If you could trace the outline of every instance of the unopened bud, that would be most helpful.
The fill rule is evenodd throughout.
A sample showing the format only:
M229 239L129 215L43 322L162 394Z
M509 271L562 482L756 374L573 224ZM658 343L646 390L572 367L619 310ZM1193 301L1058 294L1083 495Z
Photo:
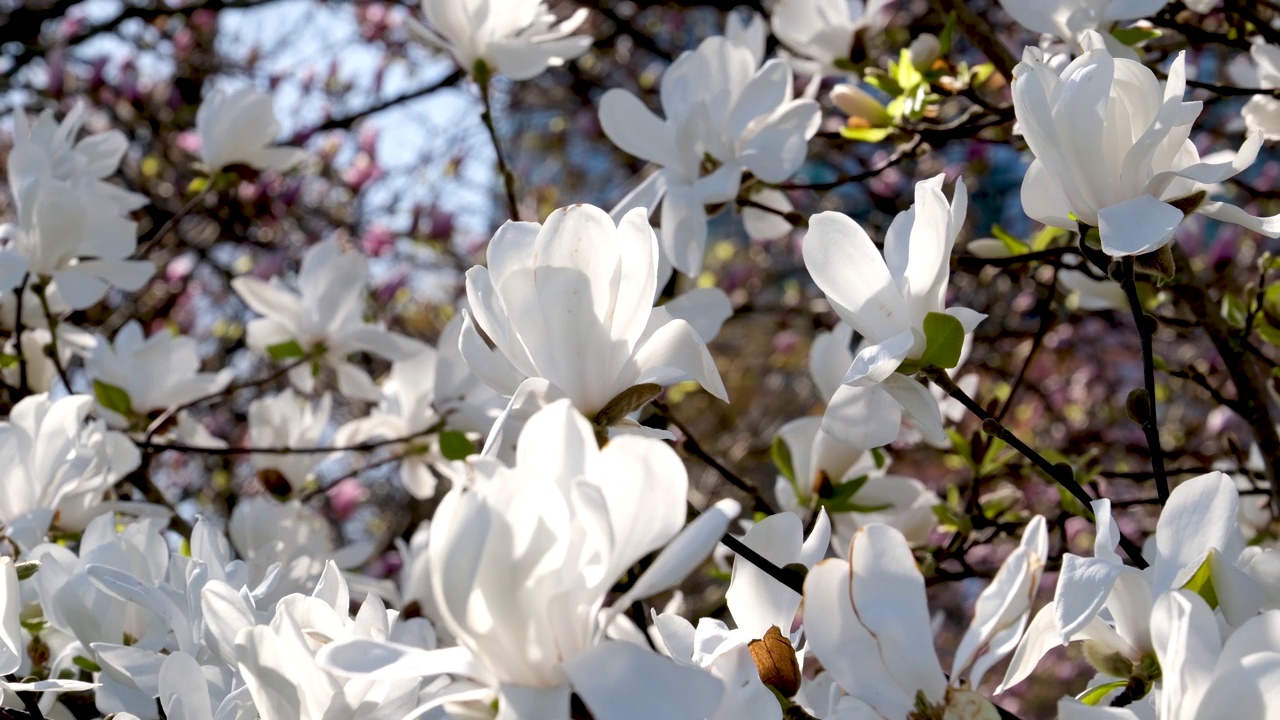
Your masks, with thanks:
M856 86L848 84L839 84L833 88L830 94L831 101L853 121L860 121L870 127L889 127L892 123L892 118L887 111L885 106L865 91Z
M914 67L922 73L928 71L939 57L941 46L939 39L931 33L924 33L913 40L909 47L910 59Z
M1145 388L1137 388L1129 393L1126 400L1126 413L1130 420L1139 425L1144 425L1150 421L1151 417L1151 408L1150 397Z
M785 698L790 698L800 689L801 675L799 664L793 647L777 626L772 626L766 633L764 638L751 641L748 647L762 682L767 686L772 688Z
M35 575L41 565L39 561L32 560L30 561L24 561L15 563L15 570L19 581L28 579Z

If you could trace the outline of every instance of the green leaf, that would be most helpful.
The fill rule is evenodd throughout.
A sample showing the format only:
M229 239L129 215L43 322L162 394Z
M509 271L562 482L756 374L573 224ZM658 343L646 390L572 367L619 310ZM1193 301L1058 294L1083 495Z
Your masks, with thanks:
M1123 28L1116 27L1110 33L1124 45L1131 46L1135 46L1145 41L1161 37L1163 33L1159 29L1135 27Z
M1181 589L1188 590L1201 596L1212 609L1217 609L1219 602L1212 580L1211 571L1211 561L1216 550L1210 550L1208 555L1197 570Z
M296 340L289 340L289 341L273 345L266 348L269 358L274 361L279 361L293 358L304 357L305 351Z
M882 469L886 466L888 458L887 457L881 448L873 448L870 450L874 462L877 469Z
M971 467L973 466L972 451L970 443L957 431L951 428L946 428L945 431L951 442L953 451L967 464Z
M789 448L784 441L781 436L775 436L770 447L770 455L773 462L781 474L789 480L794 486L796 483L795 472Z
M893 98L902 95L904 91L893 78L880 72L873 74L869 72L863 79L863 82Z
M1269 344L1275 346L1280 346L1280 329L1278 329L1266 321L1255 322L1254 328L1263 339Z
M1076 516L1089 518L1093 517L1091 511L1063 487L1057 486L1056 488L1060 497L1060 503L1062 508L1067 512Z
M473 443L460 431L447 430L440 433L439 440L440 452L447 460L462 460L476 452Z
M911 61L910 51L907 47L900 50L899 58L896 64L891 63L890 68L891 74L899 86L909 93L924 82L924 78Z
M1129 683L1126 679L1106 683L1090 688L1076 698L1085 705L1095 706L1113 691L1123 688Z
M83 656L74 656L72 660L73 664L82 669L91 672L101 672L101 667L91 659Z
M895 128L891 127L885 128L855 128L846 126L840 129L840 133L842 137L850 140L862 142L880 142L895 132Z
M920 359L921 366L930 366L946 369L954 368L958 364L965 335L964 328L958 319L945 313L931 312L926 315L923 324L923 328L926 340L926 348Z
M999 225L993 225L991 229L992 235L997 239L1001 241L1012 255L1019 255L1028 253L1031 249L1028 245L1021 240L1013 236Z
M1220 315L1228 324L1237 329L1243 329L1246 323L1247 311L1243 301L1239 298L1233 295L1225 295L1222 300L1220 308Z
M939 53L940 57L946 57L950 53L952 46L955 28L957 23L956 13L953 11L948 14L946 23L942 31L939 35L940 52Z
M131 400L127 392L120 388L95 379L93 383L94 394L99 404L105 408L121 415L129 416L132 412Z
M16 366L19 364L20 358L17 354L12 354L4 353L0 355L0 369L8 369Z
M984 63L973 67L970 72L969 81L971 85L980 85L986 82L995 72L995 66L991 63Z

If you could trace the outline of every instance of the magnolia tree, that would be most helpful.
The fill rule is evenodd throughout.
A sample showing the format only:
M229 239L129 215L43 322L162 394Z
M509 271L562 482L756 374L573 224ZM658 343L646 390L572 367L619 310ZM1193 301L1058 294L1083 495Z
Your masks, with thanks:
M1275 140L1280 137L1280 6L1271 2L768 0L745 7L526 0L436 0L329 4L219 1L142 3L8 2L0 58L8 137L0 260L0 406L0 718L699 720L1280 719L1280 295ZM296 64L297 24L305 37L347 36Z

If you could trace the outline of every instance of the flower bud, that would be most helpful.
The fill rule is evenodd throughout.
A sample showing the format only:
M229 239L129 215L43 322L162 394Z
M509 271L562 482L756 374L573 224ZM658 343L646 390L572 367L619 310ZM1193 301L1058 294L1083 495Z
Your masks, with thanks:
M767 686L772 688L785 698L790 698L799 690L801 682L801 672L795 652L789 640L783 636L777 626L772 626L766 633L763 639L751 640L748 647L762 682Z
M910 59L914 67L921 72L927 72L933 65L940 55L941 47L939 39L931 33L924 33L914 39L909 46Z
M870 127L887 127L892 124L892 118L882 104L868 93L860 88L850 84L839 84L832 89L830 96L833 103L848 116L851 125Z

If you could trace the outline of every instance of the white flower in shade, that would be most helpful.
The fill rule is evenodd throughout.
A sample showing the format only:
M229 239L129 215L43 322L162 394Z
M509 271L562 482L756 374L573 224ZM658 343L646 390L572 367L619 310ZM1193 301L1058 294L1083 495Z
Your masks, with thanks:
M56 515L58 527L68 530L80 530L95 513L105 490L140 464L137 448L121 433L107 430L101 420L89 420L94 398L84 395L71 395L53 401L44 393L23 398L14 406L6 422L0 422L0 455L6 469L7 479L0 488L0 523L6 526L7 535L24 548L40 541Z
M1119 536L1106 498L1092 503L1098 529L1092 559L1066 553L1053 602L1037 612L1011 663L1000 688L1010 687L1028 676L1046 652L1054 647L1074 641L1085 641L1095 657L1112 658L1110 667L1137 667L1154 652L1153 602L1168 591L1189 587L1211 586L1226 626L1241 626L1269 603L1263 584L1274 585L1274 579L1261 582L1248 571L1267 565L1258 561L1257 553L1273 554L1280 551L1246 550L1238 522L1238 495L1233 481L1222 472L1212 472L1188 481L1175 488L1160 515L1154 538L1154 556L1146 570L1124 565L1115 551Z
M1056 276L1059 285L1070 293L1070 299L1079 310L1086 311L1110 310L1122 312L1128 310L1128 301L1123 289L1117 282L1109 278L1096 279L1079 270L1064 268L1059 271Z
M279 573L263 604L268 604L289 593L309 592L327 561L332 560L341 568L360 567L378 548L373 542L361 542L341 547L336 547L329 522L312 508L296 500L281 502L271 497L261 495L244 498L237 503L227 524L227 533L231 544L248 566L248 583L256 585Z
M735 624L748 640L763 638L771 627L775 627L796 646L799 640L799 632L793 633L792 628L801 603L801 596L775 579L750 561L738 557L733 563L730 583L725 598ZM795 564L810 568L824 557L830 543L831 526L826 512L820 511L808 538L804 536L803 521L799 515L789 512L776 513L754 524L741 538L742 543L779 568Z
M848 560L826 560L811 569L804 584L804 616L809 649L848 697L841 700L841 707L852 714L837 716L899 720L921 717L997 718L988 701L970 689L979 686L985 673L1015 647L1021 635L1045 566L1048 545L1044 519L1038 515L1026 527L1021 545L1008 556L990 584L977 599L972 620L955 651L950 675L944 674L934 649L924 581L903 535L888 526L873 524L859 530L852 541Z
M368 352L394 361L407 359L420 351L423 344L363 320L365 292L368 268L366 259L357 252L343 250L334 238L313 245L304 256L297 279L298 293L284 288L277 281L269 282L243 275L232 280L232 287L246 304L264 317L251 321L247 328L247 341L250 347L275 359L293 361L304 356L330 367L336 372L339 392L354 399L376 402L381 395L367 372L346 359L354 352ZM311 363L303 362L288 373L292 384L302 392L312 392L315 374Z
M352 642L335 644L320 653L322 667L384 678L454 673L497 684L499 717L568 720L571 688L598 720L637 717L638 706L650 717L701 719L715 711L722 692L722 683L701 670L681 666L637 643L614 639L609 630L618 612L637 600L671 588L705 560L733 515L710 510L685 529L688 483L685 468L675 452L659 440L632 436L617 437L600 449L589 424L566 400L543 408L528 421L520 438L515 467L508 468L487 458L472 458L472 486L454 486L433 517L427 549L431 587L442 626L457 639L460 647L426 653L390 643ZM637 560L661 548L661 552L627 592L606 606L611 587Z
M304 150L294 147L272 147L281 128L274 114L272 96L249 87L234 89L214 88L197 109L195 130L201 140L199 153L205 173L214 174L232 165L245 165L260 171L269 170L283 172L298 164L305 156Z
M327 392L318 402L311 402L297 395L290 389L278 394L253 401L249 408L249 430L251 447L290 448L302 449L321 446L320 439L328 428L333 400ZM309 476L316 466L325 459L327 453L303 452L286 453L253 453L252 459L260 475L265 471L276 471L283 477L292 493L305 486ZM268 489L278 490L268 482Z
M1050 226L1073 230L1081 223L1099 228L1103 251L1115 257L1145 254L1168 245L1186 214L1194 212L1274 237L1280 237L1280 216L1259 219L1230 204L1193 197L1251 166L1262 142L1261 134L1252 133L1237 153L1202 160L1189 135L1203 103L1182 101L1185 88L1185 53L1175 57L1163 88L1152 71L1137 61L1112 57L1098 33L1089 31L1081 38L1085 52L1058 74L1045 64L1040 52L1030 47L1014 71L1013 96L1018 124L1035 157L1022 182L1022 202L1027 215Z
M85 370L94 381L123 391L127 396L130 412L144 417L222 390L231 381L232 371L227 369L217 373L199 373L201 363L196 340L162 331L144 339L141 323L131 319L119 331L112 342L100 338L85 360ZM103 406L99 397L99 411L113 427L129 427L131 419Z
M783 60L773 59L763 64L763 21L757 16L745 25L733 15L726 36L706 38L695 50L684 53L663 74L660 93L664 118L656 117L637 96L621 89L609 90L600 100L599 117L604 134L623 151L660 166L614 212L641 206L651 209L661 202L659 221L663 259L685 275L696 276L702 267L707 235L707 205L723 204L737 197L745 171L767 184L783 183L801 167L807 155L807 142L815 135L821 120L820 108L814 100L794 98L792 70ZM786 198L767 192L759 197L771 208Z
M832 523L831 544L839 554L846 551L853 534L860 527L876 522L895 526L914 547L925 543L937 521L932 509L939 501L936 495L917 479L887 473L888 459L879 467L872 455L822 430L823 418L805 417L788 422L778 431L777 440L785 444L791 464L791 475L779 474L775 486L775 494L783 508L802 515L812 512L820 505L826 509ZM861 403L863 397L857 390L840 384L854 356L850 349L853 329L842 321L831 331L818 332L810 349L809 370L818 392L835 414L853 412L840 409L839 403ZM840 500L822 503L822 494L841 493ZM839 489L853 487L847 483L859 483L854 492L843 495Z
M8 682L3 676L14 675L27 665L27 651L20 615L23 605L20 599L19 578L16 566L11 557L0 557L0 706L9 707L13 698L5 698L8 693L61 691L72 692L94 689L94 684L80 681L51 679L26 682Z
M1154 716L1164 720L1201 720L1237 718L1257 718L1261 720L1280 718L1280 696L1274 691L1280 679L1280 611L1273 610L1254 617L1224 638L1213 611L1201 596L1191 592L1174 590L1161 595L1151 610L1151 639L1159 666L1161 680ZM1096 705L1087 705L1073 698L1065 698L1059 704L1059 720L1138 720L1141 716L1130 707L1121 709L1107 706L1106 699Z
M558 23L543 0L422 0L422 8L427 25L411 20L410 27L429 45L452 55L459 66L468 73L474 72L478 62L483 61L489 72L503 75L513 80L529 80L551 67L558 67L586 52L594 40L590 36L572 34L587 20L588 10L581 7L568 19Z
M1000 0L1000 5L1017 22L1033 32L1053 36L1064 41L1074 43L1087 31L1105 32L1114 23L1141 19L1154 15L1165 5L1164 0Z
M666 386L693 379L718 398L726 400L725 389L705 342L692 325L653 305L658 267L657 241L642 208L628 213L616 227L606 212L592 206L578 205L553 211L545 223L508 222L499 229L488 246L488 267L473 267L465 275L470 312L465 318L460 340L461 352L477 377L504 396L515 397L523 386L539 385L548 398L568 398L581 413L593 419L619 394L642 383Z
M427 431L438 426L482 437L487 435L505 403L492 389L482 383L468 368L458 346L463 323L462 315L456 315L446 325L439 338L438 349L426 346L415 356L395 363L382 386L382 401L368 416L351 421L337 431L334 441L335 445L346 446L377 438L390 439L417 436L415 443L424 444L430 440ZM406 488L414 497L425 498L435 495L436 478L431 466L439 457L428 452L414 452L400 462L400 474Z
M832 395L822 426L827 433L856 448L866 449L886 445L898 437L904 411L931 443L946 443L939 404L926 387L898 371L905 361L922 361L929 346L925 325L940 318L969 334L985 316L965 307L945 307L952 248L966 216L967 194L963 181L957 180L954 201L949 204L942 191L943 175L916 184L914 207L896 216L886 233L883 255L863 229L853 220L839 212L824 212L812 217L802 246L805 266L840 318L865 339L842 381L845 386ZM960 350L959 338L951 338L957 356Z
M1241 57L1241 62L1234 62L1228 66L1228 73L1235 84L1241 87L1273 90L1280 87L1280 46L1266 43L1260 39L1255 39L1250 49L1250 56L1247 60ZM1241 111L1249 133L1261 133L1266 141L1280 140L1280 99L1266 93L1258 93L1249 98Z
M850 69L852 52L859 33L878 26L881 14L892 0L870 0L866 4L861 0L778 0L771 11L771 29L786 50L797 57L793 62L798 71L818 76L843 73Z
M50 291L73 309L82 309L99 301L111 286L135 291L155 273L150 262L127 260L136 251L136 225L126 214L146 204L145 196L123 190L103 180L116 171L129 143L120 131L96 134L74 142L84 121L84 107L78 104L59 125L54 123L52 111L46 111L32 124L22 111L15 114L14 146L7 161L8 183L15 197L15 222L0 227L0 286L7 290L17 287L27 273L51 280Z

